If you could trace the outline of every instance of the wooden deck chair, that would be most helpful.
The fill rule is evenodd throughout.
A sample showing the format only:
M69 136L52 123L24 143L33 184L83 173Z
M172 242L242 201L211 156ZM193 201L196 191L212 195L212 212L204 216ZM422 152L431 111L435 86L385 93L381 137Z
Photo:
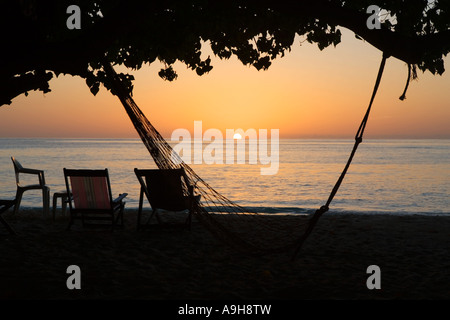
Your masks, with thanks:
M118 198L113 199L110 184L108 169L101 170L69 169L63 168L67 193L71 196L69 200L70 220L67 229L69 230L76 219L82 219L82 226L111 226L112 229L115 226L123 226L123 214L125 203L123 200L128 194L126 193L120 194Z
M151 219L155 216L157 220L158 224L173 225L180 225L190 229L193 210L200 200L200 195L194 195L194 187L190 183L183 168L177 169L139 169L135 168L134 170L141 186L140 191L139 206L137 220L137 228L138 230L150 224ZM187 212L187 217L183 223L171 223L163 222L159 214L161 210L173 212ZM144 194L149 202L152 210L146 224L141 224L143 204L143 198Z
M29 190L42 190L43 202L43 211L46 216L49 212L50 192L50 188L46 185L44 171L36 169L24 168L16 158L11 157L14 167L16 180L17 189L16 198L16 202L14 212L16 214L18 213L23 193ZM33 174L38 176L39 184L23 185L20 182L20 174Z
M14 230L1 215L1 214L5 212L10 208L16 204L16 199L12 200L0 200L0 221L8 231L10 234L14 234L15 236L16 232Z

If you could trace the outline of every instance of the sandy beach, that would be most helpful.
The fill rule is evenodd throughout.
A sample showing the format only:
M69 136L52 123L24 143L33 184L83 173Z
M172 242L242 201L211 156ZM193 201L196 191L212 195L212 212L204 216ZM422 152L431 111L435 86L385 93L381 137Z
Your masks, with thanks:
M116 299L165 300L242 299L247 300L350 299L354 300L381 299L387 300L432 299L450 299L450 217L414 215L397 216L387 215L360 215L344 214L334 215L331 211L323 216L295 261L290 261L292 252L259 256L248 255L237 251L216 239L194 218L191 230L154 229L136 232L136 209L125 209L125 228L121 230L93 230L76 227L70 231L65 230L69 218L58 213L55 221L34 209L24 209L15 216L8 212L2 214L19 235L8 235L4 227L0 226L0 251L2 256L0 267L0 299ZM66 271L69 265L78 265L81 271L81 290L69 290L65 284L69 275ZM369 275L366 268L376 264L381 270L381 289L368 290L366 283Z

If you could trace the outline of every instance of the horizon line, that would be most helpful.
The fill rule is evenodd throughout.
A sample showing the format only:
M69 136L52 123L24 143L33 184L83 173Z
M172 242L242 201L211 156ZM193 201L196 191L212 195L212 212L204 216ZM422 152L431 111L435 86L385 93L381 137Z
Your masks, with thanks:
M85 137L79 137L75 136L71 137L60 137L38 136L13 136L11 137L0 137L0 139L56 139L61 140L84 139L89 140L98 139L111 140L115 139L126 140L141 140L141 137L97 137L93 136ZM418 136L375 136L371 137L367 137L363 138L363 142L365 140L450 140L450 136L432 136L428 137ZM349 136L303 136L299 137L280 137L279 140L353 140L356 138ZM163 137L167 142L183 142L178 140L171 140L171 138ZM269 140L272 138L268 137L267 139L261 139L264 140ZM229 140L225 138L221 140ZM235 139L228 139L231 140L237 140ZM194 137L192 140L196 140Z

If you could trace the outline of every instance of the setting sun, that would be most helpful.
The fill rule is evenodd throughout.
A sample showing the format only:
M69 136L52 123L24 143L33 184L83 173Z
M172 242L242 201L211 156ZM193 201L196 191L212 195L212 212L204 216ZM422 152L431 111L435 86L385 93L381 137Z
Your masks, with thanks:
M241 134L237 133L235 133L233 137L233 139L239 140L242 139L242 138Z

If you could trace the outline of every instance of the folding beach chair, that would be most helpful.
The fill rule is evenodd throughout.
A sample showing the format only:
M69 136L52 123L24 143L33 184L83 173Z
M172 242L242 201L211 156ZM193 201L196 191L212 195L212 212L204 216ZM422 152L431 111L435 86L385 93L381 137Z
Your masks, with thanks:
M194 195L194 186L189 184L189 180L183 168L177 169L139 169L135 168L134 171L141 185L137 223L137 229L150 225L151 218L156 217L158 224L175 225L182 226L190 228L191 224L192 214L200 199L200 195ZM171 223L163 222L159 214L161 211L180 212L187 212L187 217L183 223ZM152 210L146 224L142 225L141 223L143 204L143 197L144 193L149 202Z
M11 157L14 167L17 187L16 200L14 211L15 215L19 210L19 209L23 193L29 190L42 190L43 202L43 206L44 214L49 214L50 191L50 187L46 186L44 172L43 170L24 168L16 158ZM38 184L24 185L20 184L20 178L21 174L30 174L37 175L39 183Z
M12 200L0 200L0 223L2 223L8 231L10 233L15 235L16 233L14 230L1 215L2 213L6 212L9 208L13 207L16 203L16 199Z
M70 195L69 200L70 220L67 229L70 229L75 219L82 219L82 226L123 226L123 214L125 203L123 200L128 194L126 193L120 194L118 198L114 199L112 197L109 175L107 169L101 170L68 169L64 168L64 174L67 194Z

